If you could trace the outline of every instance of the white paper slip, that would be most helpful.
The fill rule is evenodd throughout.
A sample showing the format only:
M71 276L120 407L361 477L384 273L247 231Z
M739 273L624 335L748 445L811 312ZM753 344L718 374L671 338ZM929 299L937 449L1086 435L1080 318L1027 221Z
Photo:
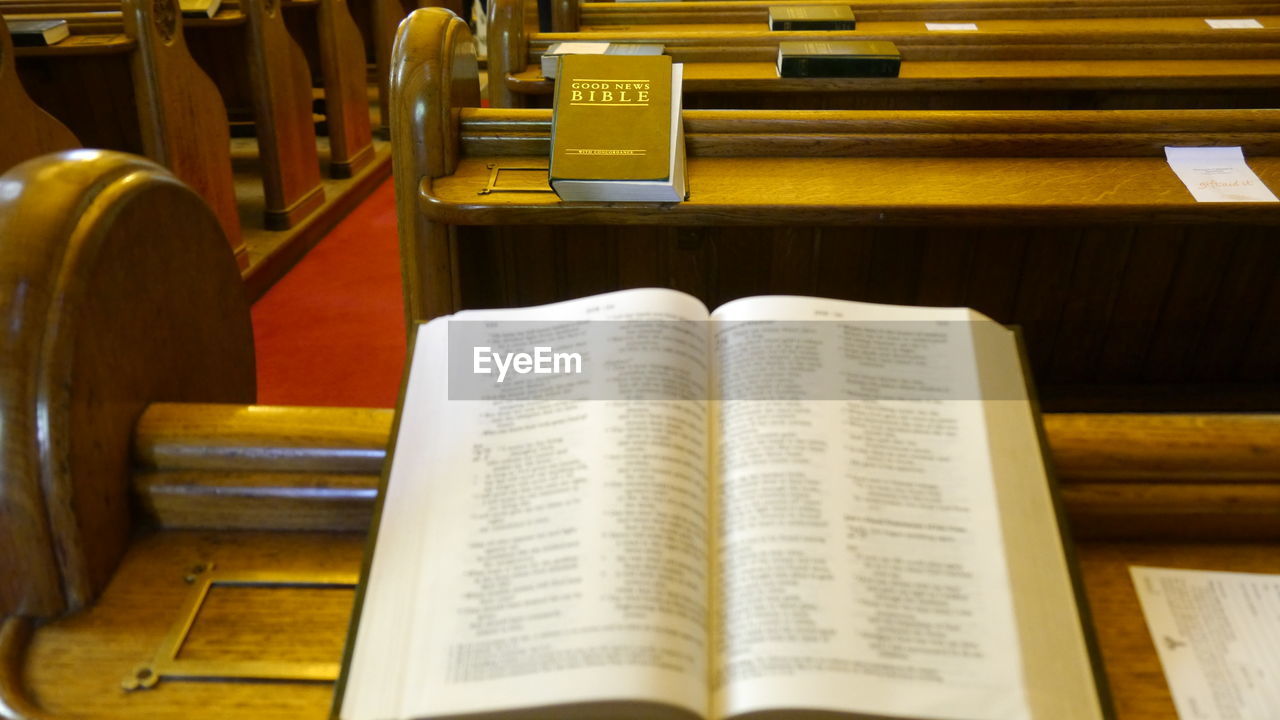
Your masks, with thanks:
M1240 147L1166 147L1165 151L1168 164L1198 202L1278 202L1277 198L1247 165Z
M978 30L976 23L949 23L927 22L925 23L927 31L974 31Z
M1181 720L1226 720L1275 718L1280 712L1280 575L1183 570L1134 566L1129 569L1155 646Z
M1260 29L1264 27L1257 19L1205 19L1205 21L1212 29Z

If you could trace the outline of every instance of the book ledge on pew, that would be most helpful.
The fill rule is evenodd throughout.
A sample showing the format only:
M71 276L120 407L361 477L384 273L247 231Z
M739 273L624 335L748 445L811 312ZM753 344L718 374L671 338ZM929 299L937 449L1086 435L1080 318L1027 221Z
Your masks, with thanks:
M906 118L892 112L685 111L691 195L681 205L561 203L553 194L489 188L494 168L545 167L551 116L550 110L463 109L460 118L461 157L453 174L420 182L419 208L431 220L453 224L478 225L518 222L534 224L564 222L568 213L577 222L625 222L631 224L794 224L802 211L805 223L826 224L857 222L908 224L931 222L957 215L969 216L984 205L993 212L988 221L1007 225L1053 220L1061 223L1142 221L1149 211L1178 209L1177 219L1190 222L1253 222L1280 217L1280 208L1263 204L1196 204L1163 159L1164 146L1241 145L1253 169L1269 187L1280 187L1280 110L1186 111L1179 122L1158 111L1111 111L1078 118L1050 112L921 112ZM982 183L985 193L972 193L974 183ZM1085 217L1077 211L1086 205L1092 210Z
M1228 81L1234 86L1274 87L1274 75L1280 71L1280 59L1255 59L1245 63L1228 60L1206 60L1191 62L1183 60L1112 60L1085 68L1085 61L1076 60L1006 61L903 61L899 78L779 78L773 59L750 62L699 62L686 64L684 86L690 92L736 92L768 89L774 91L867 90L922 91L937 89L962 89L966 86L991 90L1126 89L1167 88L1175 78L1179 88L1215 88ZM523 71L506 76L507 89L522 95L550 95L554 82L543 77L539 65L531 65Z

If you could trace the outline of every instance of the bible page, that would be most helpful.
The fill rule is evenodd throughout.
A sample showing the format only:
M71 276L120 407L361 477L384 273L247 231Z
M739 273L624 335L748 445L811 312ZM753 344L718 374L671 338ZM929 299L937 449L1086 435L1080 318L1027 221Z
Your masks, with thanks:
M666 290L634 290L523 310L465 312L420 326L341 713L345 720L436 717L615 702L659 703L704 718L707 708L708 537L706 308L690 296ZM584 372L540 377L519 374L520 362L503 361L501 350L539 347L582 358Z
M970 327L967 309L911 308L772 296L734 301L713 313L714 380L720 398L712 408L714 553L713 584L713 717L772 711L819 711L893 717L1006 720L1029 717Z

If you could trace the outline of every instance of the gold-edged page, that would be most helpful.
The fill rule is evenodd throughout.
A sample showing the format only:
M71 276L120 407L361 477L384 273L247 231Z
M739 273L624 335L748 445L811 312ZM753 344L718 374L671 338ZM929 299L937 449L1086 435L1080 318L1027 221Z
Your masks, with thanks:
M1007 548L1018 548L1008 559L1029 701L1035 718L1071 720L1099 720L1107 716L1095 674L1103 668L1092 659L1081 609L1085 601L1074 587L1063 532L1038 439L1038 433L1014 332L975 313L975 343L984 393L993 398L985 404L994 477L1000 500L1001 523Z
M762 297L731 302L713 313L714 383L723 396L712 408L715 559L713 574L713 718L758 713L847 713L862 716L1002 720L1029 717L999 518L967 310L899 307L793 297Z
M657 703L705 718L708 646L707 405L706 308L693 297L667 290L631 290L535 308L463 312L420 329L343 708L343 720L364 720L510 713L519 718L553 705L571 716L596 704ZM500 399L460 399L458 361L471 362L475 337L488 337L493 349L542 344L583 355L584 374L557 380L577 386L573 393L532 383ZM607 385L646 382L676 388L670 395L692 399L617 399Z

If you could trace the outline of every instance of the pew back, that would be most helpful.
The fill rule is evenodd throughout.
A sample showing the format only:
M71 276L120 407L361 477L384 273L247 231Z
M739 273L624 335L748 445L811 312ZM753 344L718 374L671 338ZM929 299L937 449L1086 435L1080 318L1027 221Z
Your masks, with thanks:
M712 307L743 295L775 293L816 295L904 304L969 306L1024 329L1035 373L1052 409L1107 407L1165 399L1166 410L1273 403L1280 370L1280 295L1274 280L1280 268L1280 248L1270 241L1280 220L1280 204L1196 204L1163 161L1165 145L1241 144L1263 181L1280 188L1280 114L1276 110L1063 112L685 111L691 198L678 206L562 204L545 186L551 115L547 110L477 109L401 86L393 128L414 137L428 163L402 154L396 174L409 318L418 321L464 308L536 304L625 287L669 286L696 294ZM409 76L456 77L465 73L438 39L425 66L408 70ZM418 46L412 28L429 26L421 17L401 30L401 52ZM424 125L405 111L418 103L436 121Z
M1147 2L1095 0L1068 3L1042 0L1018 1L956 0L883 2L878 0L783 0L781 4L834 4L851 7L859 24L898 21L964 22L1024 19L1198 17L1205 18L1240 18L1274 14L1277 9L1274 1L1238 2L1232 0L1197 2ZM726 23L761 23L767 20L769 6L780 4L778 0L688 0L684 2L582 2L578 0L562 0L553 9L558 22L552 27L555 32L593 31L657 25L717 24Z
M928 32L922 23L867 23L854 32L788 33L723 25L636 28L592 33L592 40L661 43L676 62L685 62L685 106L692 108L900 109L1111 109L1238 107L1270 107L1280 65L1280 27L1234 32L1212 30L1199 18L1171 18L985 21L978 32ZM494 107L549 106L552 83L541 76L539 58L553 43L582 39L573 33L538 33L536 4L528 0L495 0L490 6L489 95ZM879 39L895 42L904 58L900 78L779 78L775 63L779 40Z

